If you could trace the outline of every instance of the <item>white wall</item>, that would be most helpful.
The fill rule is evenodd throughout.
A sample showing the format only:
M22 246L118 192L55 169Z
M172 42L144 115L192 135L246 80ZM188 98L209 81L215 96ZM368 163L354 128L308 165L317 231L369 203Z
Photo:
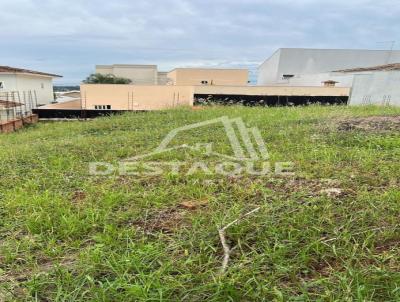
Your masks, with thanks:
M0 88L0 92L10 91L15 90L17 85L16 82L16 76L17 75L13 74L0 73L0 82L4 83L3 84L3 88Z
M276 52L259 67L258 74L257 84L260 85L266 85L276 83L278 82L279 65L281 49L278 49Z
M281 49L264 62L260 67L258 85L271 85L283 83L286 81L281 79L283 74L291 74L295 75L314 74L327 73L338 70L361 67L368 67L400 62L400 51L367 50L325 49ZM275 67L278 63L278 68ZM277 58L279 62L277 63Z
M372 104L377 105L393 105L400 106L400 71L396 71L378 72L380 71L369 74L363 74L355 75L349 102L350 105L368 105Z
M18 74L17 77L17 91L32 91L36 91L37 99L37 105L43 105L48 104L54 101L53 86L52 77L43 77Z
M43 105L51 103L54 99L52 78L48 76L43 76L27 74L12 74L0 73L0 81L4 83L4 88L0 90L2 92L19 91L20 93L21 103L24 99L23 96L23 92L26 92L26 98L28 91L36 92L38 105Z
M354 74L352 73L318 73L314 74L304 74L298 75L285 81L284 80L280 81L279 85L292 86L324 86L324 81L332 80L338 82L334 85L337 87L351 87L353 82Z

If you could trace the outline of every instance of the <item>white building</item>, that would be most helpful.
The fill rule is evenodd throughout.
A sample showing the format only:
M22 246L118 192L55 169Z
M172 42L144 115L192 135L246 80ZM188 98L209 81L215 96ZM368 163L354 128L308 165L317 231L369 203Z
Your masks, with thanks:
M62 77L58 75L23 69L5 66L0 66L0 94L4 100L8 98L12 101L24 103L29 101L32 108L50 103L54 100L53 87L53 78Z
M145 65L123 64L115 64L113 65L96 65L96 69L95 72L105 75L110 74L119 77L130 79L134 85L162 85L167 83L167 72L158 72L158 68L157 65Z
M400 51L370 50L330 49L295 49L283 48L278 50L259 67L258 81L258 85L264 85L268 86L272 85L295 86L324 86L334 81L338 87L351 87L354 75L350 73L335 72L335 71L348 69L381 65L400 62Z

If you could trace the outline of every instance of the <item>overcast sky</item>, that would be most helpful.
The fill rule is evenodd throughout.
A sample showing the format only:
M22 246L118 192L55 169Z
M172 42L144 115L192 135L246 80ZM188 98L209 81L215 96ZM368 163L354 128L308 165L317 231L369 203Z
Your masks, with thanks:
M64 78L56 82L60 84L77 84L93 71L96 64L130 63L159 65L159 69L167 71L174 67L207 66L229 67L248 66L253 69L280 47L388 49L391 43L377 43L386 41L397 40L396 49L400 48L400 4L398 0L338 0L332 1L310 0L148 0L67 0L0 0L0 64L62 74Z

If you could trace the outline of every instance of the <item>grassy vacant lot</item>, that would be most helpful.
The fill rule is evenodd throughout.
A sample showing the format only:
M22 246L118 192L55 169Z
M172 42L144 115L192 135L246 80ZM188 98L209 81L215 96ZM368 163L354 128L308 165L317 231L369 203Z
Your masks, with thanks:
M161 112L129 114L89 121L41 123L12 134L0 135L0 301L28 300L47 301L352 301L400 301L400 109L371 107L356 108L311 106L302 108L248 108L238 107L212 108L196 111L185 109ZM170 130L184 125L224 116L243 118L247 125L259 128L268 146L272 162L291 161L295 163L295 176L247 176L236 178L205 174L200 171L191 176L166 172L160 176L124 176L96 177L88 175L88 163L94 161L116 163L120 160L153 150ZM177 143L215 142L220 151L229 152L229 147L221 127L215 126L182 135ZM217 229L259 206L261 210L245 218L225 231L227 242L233 249L226 274L220 274L223 252ZM152 160L196 160L191 151L175 151ZM207 158L212 163L219 159Z

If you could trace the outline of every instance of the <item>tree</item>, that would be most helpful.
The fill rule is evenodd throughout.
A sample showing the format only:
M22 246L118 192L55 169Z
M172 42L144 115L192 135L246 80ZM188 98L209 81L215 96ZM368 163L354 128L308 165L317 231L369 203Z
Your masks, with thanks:
M83 82L87 84L129 84L133 82L129 79L121 77L117 77L111 74L106 74L106 75L98 73L94 73L96 74L92 74L88 77Z

